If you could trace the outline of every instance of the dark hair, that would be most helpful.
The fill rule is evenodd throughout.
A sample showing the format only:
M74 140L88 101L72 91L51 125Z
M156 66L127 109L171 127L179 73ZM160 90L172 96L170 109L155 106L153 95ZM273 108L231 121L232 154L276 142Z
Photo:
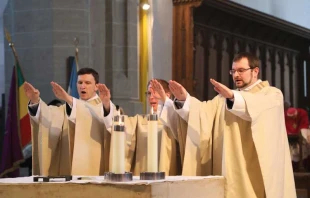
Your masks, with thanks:
M236 54L233 60L233 62L235 62L239 61L243 58L247 58L249 65L249 67L253 69L257 67L259 67L259 59L257 57L250 53L246 52L242 52L237 54Z
M78 77L80 75L88 74L92 74L95 80L95 83L98 84L99 82L99 76L98 72L91 68L81 68L77 73Z
M63 104L60 100L56 99L53 100L48 103L48 106L52 105L53 106L61 106Z
M170 98L172 98L173 100L174 97L169 88L169 84L166 80L160 79L154 79L156 80L161 84L165 92L165 93L169 93L170 94ZM149 81L147 85L147 89L149 86L151 81Z

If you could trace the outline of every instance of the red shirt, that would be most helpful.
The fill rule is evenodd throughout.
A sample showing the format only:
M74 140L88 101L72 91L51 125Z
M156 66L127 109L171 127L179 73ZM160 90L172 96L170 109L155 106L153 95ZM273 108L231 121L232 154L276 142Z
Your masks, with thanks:
M296 108L297 110L297 116L295 117L291 117L287 116L287 112L285 110L285 117L286 129L288 134L297 134L299 133L301 129L308 129L309 127L308 114L305 110L300 108Z

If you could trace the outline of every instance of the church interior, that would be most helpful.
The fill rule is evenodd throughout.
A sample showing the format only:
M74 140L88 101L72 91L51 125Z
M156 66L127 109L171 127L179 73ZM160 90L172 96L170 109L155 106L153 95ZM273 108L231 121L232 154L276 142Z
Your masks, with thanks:
M91 67L99 73L99 82L104 84L110 89L112 101L121 107L126 115L145 114L150 111L145 93L148 81L154 78L179 82L191 95L202 101L210 100L217 95L208 79L213 78L230 88L235 89L234 82L229 72L233 63L234 56L240 52L248 52L258 57L260 62L259 78L282 91L284 100L284 113L290 108L300 108L307 112L308 136L301 133L287 134L292 156L299 158L292 161L297 198L310 198L310 127L309 123L310 113L310 18L308 12L310 8L310 1L306 0L295 1L291 0L264 0L260 1L250 0L107 0L0 0L0 92L2 96L0 124L0 155L3 149L12 73L17 57L25 81L29 82L40 90L41 98L48 102L55 99L50 83L52 81L56 82L66 90L69 87L73 61L80 67ZM22 176L29 176L32 172L27 168L32 162L26 159L20 170ZM14 51L9 43L14 43Z

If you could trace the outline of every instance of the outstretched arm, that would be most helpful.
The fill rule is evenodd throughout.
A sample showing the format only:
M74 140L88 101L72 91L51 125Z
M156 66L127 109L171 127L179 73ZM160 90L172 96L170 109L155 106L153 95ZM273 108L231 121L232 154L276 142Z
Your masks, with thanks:
M111 97L110 90L105 86L107 85L99 83L98 85L97 83L97 85L99 93L99 96L102 102L104 109L104 114L106 115L108 115L106 114L110 112L110 101Z
M211 78L210 81L214 87L214 89L217 93L221 95L225 98L228 99L232 99L234 98L234 94L232 90L224 85L218 82Z
M190 104L190 96L187 92L185 88L180 84L175 81L171 80L169 82L169 88L171 92L175 97L176 99L174 103L173 107L177 113L181 116L183 120L188 121Z
M113 125L114 105L111 101L111 96L110 91L105 84L98 83L97 88L98 86L99 96L102 102L103 108L103 116L102 121L105 125L107 129L107 130L111 132L112 126Z
M165 102L167 95L161 84L155 79L153 79L150 81L151 87L151 91L154 93L152 93L153 95L158 97L158 98L162 103L166 103Z
M33 87L30 83L26 82L24 82L24 88L25 94L29 101L28 108L28 112L32 119L37 123L38 123L40 111L39 103L40 99L40 94L39 90Z
M52 81L51 83L52 89L54 93L54 94L58 99L63 100L66 102L66 113L68 117L68 119L74 123L75 123L76 119L76 107L75 109L76 103L76 99L69 95L60 85L55 82Z
M24 82L24 90L27 97L30 101L31 104L35 104L39 103L40 98L38 97L40 97L40 93L38 89L34 88L30 83L26 82Z
M225 99L226 97L226 106L227 110L228 110L237 116L245 120L250 121L251 119L249 115L246 111L245 101L239 91L234 91L230 89L224 85L218 82L213 79L210 79L210 81L214 86L214 90L224 97Z
M185 101L187 96L187 92L185 88L180 84L175 81L171 80L169 82L169 88L170 90L177 100L181 101Z
M63 100L72 107L73 103L73 97L68 94L60 85L55 82L52 81L51 83L52 89L54 93L54 94L58 99Z

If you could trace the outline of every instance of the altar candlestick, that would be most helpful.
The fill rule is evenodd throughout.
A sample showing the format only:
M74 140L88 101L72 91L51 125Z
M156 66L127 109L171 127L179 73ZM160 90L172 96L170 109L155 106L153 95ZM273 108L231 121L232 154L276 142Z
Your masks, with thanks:
M112 135L112 167L111 172L118 174L124 174L125 172L125 142L124 123L124 116L121 116L118 111L118 113L115 117L114 115L114 123Z
M148 115L148 129L147 148L147 172L158 172L158 118L157 114L154 114L153 111L153 106L151 109L151 113L152 114Z

